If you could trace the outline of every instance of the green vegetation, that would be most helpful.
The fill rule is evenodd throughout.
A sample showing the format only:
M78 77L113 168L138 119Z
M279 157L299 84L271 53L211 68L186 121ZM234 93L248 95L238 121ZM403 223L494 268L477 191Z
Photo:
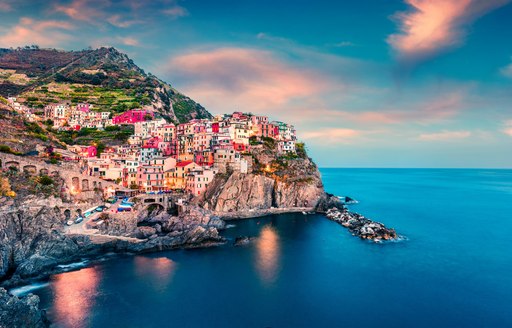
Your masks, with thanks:
M251 146L258 145L261 143L258 141L258 137L256 136L251 136L249 139L249 143Z
M49 186L54 184L54 180L50 177L46 175L42 175L36 178L36 182L42 185L43 186Z
M96 145L98 149L98 157L100 153L100 150L104 149L106 145L113 144L126 143L129 138L134 132L133 125L124 125L120 126L111 126L107 127L103 130L99 130L95 128L84 128L79 131L55 131L56 135L59 140L69 145L77 144L82 145Z
M300 158L307 158L307 154L305 144L302 142L298 142L295 144L296 152L297 156Z
M273 150L274 148L275 150L276 143L275 139L268 137L263 137L261 138L265 147L265 148Z
M0 145L0 152L16 155L22 155L21 153L11 149L9 146L5 145Z

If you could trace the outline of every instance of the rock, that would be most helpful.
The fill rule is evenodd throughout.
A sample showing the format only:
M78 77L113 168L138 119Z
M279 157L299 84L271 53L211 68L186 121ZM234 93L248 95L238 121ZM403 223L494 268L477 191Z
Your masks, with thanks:
M22 262L18 267L15 273L22 278L30 277L35 275L46 270L50 269L60 262L53 257L45 256L38 254L34 254L27 259Z
M246 245L250 243L252 238L245 236L240 236L236 238L234 242L234 246L241 246Z
M287 160L280 170L271 173L267 172L250 173L246 174L238 172L230 174L217 175L203 195L194 199L193 203L210 210L222 217L227 217L231 218L257 216L270 213L272 209L299 209L303 211L314 210L325 196L320 174L315 164L308 158L299 158L291 160ZM282 160L273 153L273 160L278 161Z
M138 227L135 235L136 235L137 238L142 239L146 239L156 234L157 230L155 228L147 226L141 226L143 227Z
M325 213L328 218L336 222L349 229L352 234L361 238L378 242L382 240L394 240L399 238L394 229L387 228L381 223L370 220L359 214L350 212L344 208L340 209L336 207L333 207L328 209Z
M20 298L9 295L5 289L0 288L0 328L16 328L33 327L38 328L49 327L49 322L46 317L45 311L38 309L39 302L39 298L35 295L30 294L27 296Z

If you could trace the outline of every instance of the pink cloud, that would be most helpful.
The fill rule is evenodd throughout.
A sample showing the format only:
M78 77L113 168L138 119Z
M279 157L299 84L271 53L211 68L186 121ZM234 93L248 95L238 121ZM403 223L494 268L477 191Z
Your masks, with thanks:
M57 4L53 7L55 12L62 13L71 18L78 21L83 21L97 25L99 25L104 18L104 9L109 3L109 1L87 0L74 0L69 3L65 4Z
M503 133L504 133L510 136L512 136L512 120L507 120L509 121L505 121L504 126L505 126L503 130L502 129Z
M419 137L420 140L427 141L449 141L468 138L472 135L470 131L441 131L443 132L431 133L421 134Z
M166 66L170 76L179 76L188 81L184 90L198 99L211 105L233 109L240 105L243 110L271 111L281 108L293 101L316 95L327 87L326 79L316 72L310 70L298 68L282 61L271 52L245 48L219 48L214 50L193 52L172 58Z
M363 132L358 130L346 128L324 128L316 130L310 131L305 131L300 134L301 137L306 140L319 139L326 142L333 143L331 142L340 143L347 143L351 141L355 138L363 135Z
M107 18L107 21L112 25L121 28L127 28L136 24L140 24L144 22L142 20L134 19L126 19L120 15L116 14L111 16Z
M65 32L73 29L73 25L68 22L52 20L37 21L26 17L20 19L19 23L8 30L2 35L0 35L0 43L5 45L14 47L18 46L22 46L30 44L37 44L44 47L48 47L57 46L70 39L71 36Z
M476 0L405 0L406 3L411 6L411 11L404 13L399 13L394 15L400 26L400 33L390 35L386 40L397 52L402 59L413 60L419 60L427 58L439 52L461 44L465 35L465 27L479 17L494 9L504 5L510 2L510 0L488 0L484 1Z
M13 10L12 5L8 2L0 2L0 11L7 12L11 11Z
M133 46L139 46L140 44L139 40L135 38L131 37L122 37L124 38L120 38L120 40L124 45Z

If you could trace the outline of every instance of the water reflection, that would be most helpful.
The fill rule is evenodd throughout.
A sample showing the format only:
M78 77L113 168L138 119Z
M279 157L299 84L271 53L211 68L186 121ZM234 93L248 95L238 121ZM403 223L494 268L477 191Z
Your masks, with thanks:
M279 237L276 230L271 225L267 225L262 228L261 232L256 244L256 268L263 282L269 284L275 282L279 271L279 252L280 250Z
M177 264L169 258L163 257L156 258L140 256L136 256L135 259L135 269L137 276L142 279L149 281L156 291L163 290L169 285L173 277L176 270Z
M87 326L87 320L95 303L98 292L98 287L100 279L100 273L96 267L92 267L77 271L56 275L52 284L52 288L54 295L54 313L55 319L61 326L68 327L82 327Z

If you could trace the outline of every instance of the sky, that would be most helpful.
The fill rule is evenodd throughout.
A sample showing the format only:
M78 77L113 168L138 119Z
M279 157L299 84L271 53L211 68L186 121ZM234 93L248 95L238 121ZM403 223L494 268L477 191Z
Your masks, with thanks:
M134 0L48 0L42 1L0 0L0 47L14 47L36 44L40 46L69 50L80 50L88 47L113 46L126 53L141 67L166 81L204 106L213 114L241 111L261 114L293 124L297 128L298 138L306 143L309 153L321 167L387 167L512 168L512 0L399 0L317 1L171 0L138 1Z

